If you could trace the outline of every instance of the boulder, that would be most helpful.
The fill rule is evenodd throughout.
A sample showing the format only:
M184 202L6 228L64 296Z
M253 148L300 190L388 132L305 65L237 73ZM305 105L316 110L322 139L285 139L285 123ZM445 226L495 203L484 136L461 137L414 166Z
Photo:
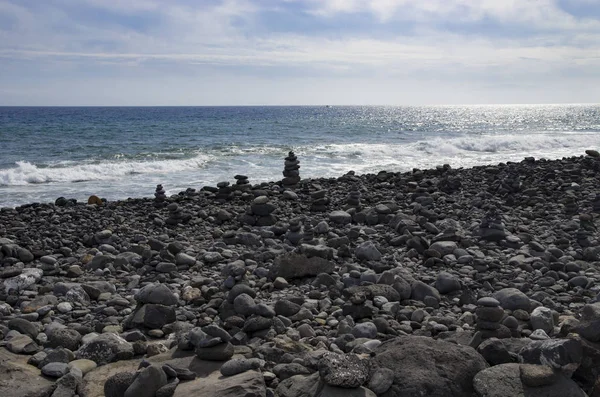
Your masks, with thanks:
M106 333L98 336L81 346L75 355L79 359L88 359L93 361L100 365L106 364L111 362L133 358L134 354L133 346L118 335L111 333Z
M504 288L494 294L493 297L500 302L501 307L506 310L516 310L521 309L529 312L531 308L531 304L530 300L524 293L519 290L515 288Z
M142 288L136 293L134 297L138 303L142 303L159 304L168 306L172 306L177 305L177 298L166 285L162 284L148 284Z
M394 382L387 392L383 393L382 396L391 397L395 396L418 397L422 396L435 397L471 396L473 392L473 377L479 372L487 367L487 363L473 348L420 336L402 336L384 342L375 349L374 364L381 368L388 368L394 372Z

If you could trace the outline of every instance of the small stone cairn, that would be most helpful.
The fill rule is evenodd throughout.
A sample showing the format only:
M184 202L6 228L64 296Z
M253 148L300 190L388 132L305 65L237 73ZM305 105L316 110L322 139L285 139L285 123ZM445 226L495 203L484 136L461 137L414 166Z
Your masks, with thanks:
M600 193L598 193L592 201L592 208L593 212L600 212Z
M167 196L166 198L166 193L162 185L158 184L155 191L154 195L155 197L154 202L154 206L157 208L161 208L165 206L167 204L165 203Z
M296 156L293 151L290 151L285 159L284 163L284 167L282 184L285 186L292 186L298 184L300 181L299 169L300 167L299 162Z
M488 241L500 241L504 239L507 235L503 224L502 219L500 214L496 208L491 208L486 214L482 220L480 224L479 232L482 239Z
M247 208L246 212L240 219L241 222L252 226L272 226L276 224L278 218L272 213L277 209L269 200L267 196L259 196L254 199L250 207Z
M233 190L228 181L222 181L217 184L218 191L217 192L215 198L219 201L223 202L231 200L233 197Z
M247 191L251 189L251 185L250 184L247 176L243 175L235 175L234 178L236 180L236 184L233 187L234 190L243 191Z
M314 231L313 227L309 219L304 223L302 243L305 244L313 245L315 244Z
M346 200L347 207L350 208L355 208L360 211L361 205L361 193L358 186L353 184Z
M476 324L476 329L481 332L482 339L486 339L492 337L497 337L502 326L502 322L504 315L504 310L500 305L499 301L491 297L485 297L479 299L477 302L477 306L475 313L477 317Z
M579 209L578 203L574 197L567 195L564 200L564 203L565 213L571 215L578 213Z
M165 223L172 226L175 226L181 223L187 223L191 219L192 215L181 210L180 206L176 203L171 203L166 207L169 212L168 218L166 219Z
M287 231L286 235L286 239L293 245L298 245L303 238L303 234L301 232L302 227L300 223L300 218L294 218L290 220L290 224Z
M327 212L330 200L327 196L327 190L321 188L320 190L313 192L310 194L312 201L310 211L315 212Z

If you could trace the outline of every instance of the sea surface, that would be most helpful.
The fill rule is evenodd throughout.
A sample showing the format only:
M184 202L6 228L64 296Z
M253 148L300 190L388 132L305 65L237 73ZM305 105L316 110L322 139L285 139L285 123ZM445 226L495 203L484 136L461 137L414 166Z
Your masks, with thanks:
M521 160L528 156L551 159L584 154L585 149L600 149L600 105L483 105L464 106L381 107L377 106L311 107L0 107L0 207L11 207L34 202L52 202L60 196L85 201L92 194L111 200L133 197L151 197L157 184L162 183L169 194L175 194L189 187L198 189L205 185L215 186L220 181L232 181L235 174L248 174L251 183L281 180L284 158L289 150L294 150L300 160L302 177L338 177L351 170L357 173L375 173L381 170L406 171L416 168L428 168L447 163L454 168Z

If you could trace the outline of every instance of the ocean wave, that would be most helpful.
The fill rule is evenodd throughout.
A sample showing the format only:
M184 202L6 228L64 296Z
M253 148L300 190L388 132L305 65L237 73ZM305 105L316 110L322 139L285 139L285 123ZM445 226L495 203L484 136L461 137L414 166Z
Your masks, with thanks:
M111 180L139 174L165 174L202 168L210 161L210 156L204 155L198 155L192 159L178 160L130 161L114 161L86 163L72 163L57 165L38 165L25 161L16 161L16 167L7 169L0 169L0 186L9 186L35 184L45 184L57 182L78 182L98 180Z

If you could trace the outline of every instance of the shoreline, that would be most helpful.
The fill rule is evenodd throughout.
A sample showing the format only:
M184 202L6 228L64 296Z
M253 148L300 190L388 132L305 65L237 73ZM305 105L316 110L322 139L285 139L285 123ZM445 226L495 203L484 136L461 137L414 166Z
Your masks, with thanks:
M586 155L553 160L533 160L455 169L442 166L433 169L308 179L283 189L280 181L251 185L245 175L236 175L235 182L166 197L157 187L157 198L134 198L97 205L79 204L71 206L34 203L0 210L0 373L12 373L6 384L0 384L0 395L48 395L58 390L86 397L134 395L223 396L227 387L261 396L325 396L320 392L394 396L416 391L434 396L467 395L491 397L557 390L558 395L595 395L600 388L600 154L589 150ZM294 156L285 162L293 183Z

